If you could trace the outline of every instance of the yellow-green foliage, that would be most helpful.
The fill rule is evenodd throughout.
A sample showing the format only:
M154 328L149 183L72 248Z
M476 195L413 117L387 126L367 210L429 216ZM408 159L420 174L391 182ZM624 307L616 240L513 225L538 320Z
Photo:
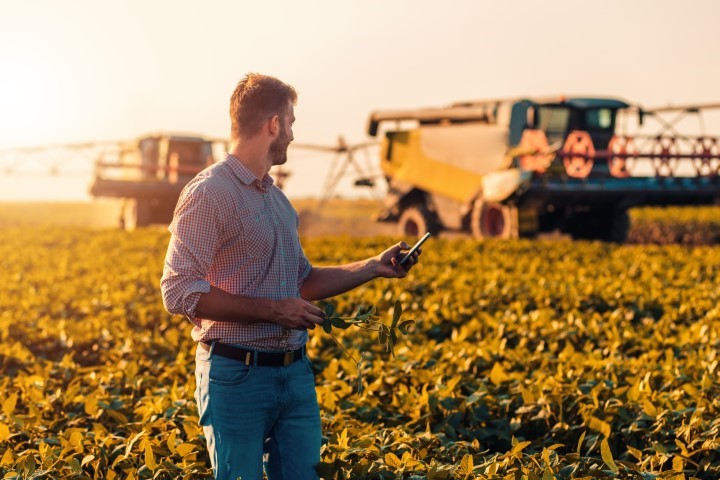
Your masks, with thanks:
M108 228L118 226L122 200L96 200L92 202L36 202L0 203L0 228L15 227L38 227L50 225L60 226Z
M720 207L715 206L699 207L640 208L630 211L631 219L631 226L628 237L628 242L642 244L667 244L674 243L690 245L705 245L720 244Z
M340 312L350 315L361 305L376 305L383 320L389 323L393 301L401 300L404 318L418 321L414 331L400 339L391 358L373 333L351 328L337 336L355 357L365 352L361 368L366 387L360 397L356 393L357 367L321 328L312 332L309 350L315 365L325 436L320 469L325 478L422 479L521 478L720 478L720 388L717 351L720 340L720 247L626 246L564 241L473 242L434 239L426 244L420 265L403 281L379 280L332 301ZM158 286L168 235L160 230L124 232L71 228L0 229L0 369L0 474L5 478L210 478L207 456L194 402L193 349L189 321L163 312ZM387 246L394 238L303 240L307 256L320 265L360 259Z

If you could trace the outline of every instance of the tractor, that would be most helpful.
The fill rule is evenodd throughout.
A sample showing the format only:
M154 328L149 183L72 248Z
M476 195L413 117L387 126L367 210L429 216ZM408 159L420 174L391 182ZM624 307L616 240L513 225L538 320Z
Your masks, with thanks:
M378 220L397 223L400 235L419 236L426 232L456 231L469 233L477 239L531 237L547 232L570 234L575 238L623 242L629 230L628 209L636 206L693 205L716 204L720 202L720 139L716 136L679 134L663 116L667 112L699 115L704 108L719 108L720 104L646 109L615 98L571 98L560 96L548 98L528 98L453 103L448 107L372 112L367 130L371 137L381 136L380 164L389 188ZM641 127L652 117L660 123L660 131L652 134L630 134L624 131L630 117Z

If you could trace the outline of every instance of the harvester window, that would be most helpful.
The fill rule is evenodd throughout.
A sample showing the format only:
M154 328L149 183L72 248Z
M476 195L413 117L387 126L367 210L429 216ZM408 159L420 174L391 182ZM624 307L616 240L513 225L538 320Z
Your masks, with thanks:
M549 142L551 143L558 141L562 141L565 137L567 131L570 118L570 109L563 107L540 106L538 110L538 114L537 123L539 128L545 132Z
M587 130L607 130L612 128L613 118L612 110L607 108L602 108L598 109L590 109L586 111L586 126Z
M402 131L386 131L386 145L385 160L389 161L393 161L393 147L396 142L403 144L408 144L408 132Z
M204 165L206 162L206 158L202 153L203 143L199 142L170 141L169 154L177 154L179 158L179 165Z

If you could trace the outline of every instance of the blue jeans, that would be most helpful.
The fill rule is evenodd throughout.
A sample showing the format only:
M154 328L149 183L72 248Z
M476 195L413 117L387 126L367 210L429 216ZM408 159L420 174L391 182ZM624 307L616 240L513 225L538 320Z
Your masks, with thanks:
M263 455L267 454L265 468L268 480L318 480L315 467L320 460L321 424L311 364L307 358L282 367L247 366L242 362L215 355L198 346L196 353L196 386L195 397L198 405L200 422L205 433L213 471L217 480L263 480Z

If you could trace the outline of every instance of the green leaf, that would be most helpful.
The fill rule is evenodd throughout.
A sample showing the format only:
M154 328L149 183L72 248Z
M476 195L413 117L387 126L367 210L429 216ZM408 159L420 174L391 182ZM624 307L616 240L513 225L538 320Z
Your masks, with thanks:
M389 338L387 332L384 327L383 328L379 330L378 338L380 345L386 345L388 341Z
M155 460L155 458L150 441L145 442L144 455L145 464L150 470L154 471L158 466Z
M548 469L552 466L551 463L550 452L547 448L543 448L542 454L541 454L543 461L545 464Z
M12 450L11 448L6 448L5 452L0 460L0 466L10 466L13 464L14 460Z
M581 449L585 436L586 432L584 430L580 437L577 445L577 449L576 451L579 456L581 453Z
M176 448L177 453L182 457L184 457L195 451L195 445L191 443L183 443L179 445Z
M606 438L601 441L601 455L603 460L613 473L618 473L619 469L615 463Z
M371 310L364 305L360 305L359 304L357 313L355 314L355 318L359 319L363 319L367 318L368 315L370 311Z
M321 479L330 479L334 478L334 475L336 470L332 463L325 462L321 462L316 465L316 472Z
M370 309L365 309L365 307L359 307L358 312L355 316L355 320L362 321L368 323L374 315L376 310L374 305L369 308Z
M331 333L332 329L332 323L330 319L325 319L321 325L322 325L323 330L327 333Z
M448 480L450 476L450 473L446 471L438 471L436 466L432 466L430 470L427 474L427 480Z
M328 320L332 325L333 326L342 329L346 329L351 325L348 323L343 319L339 317L333 317L329 319L326 319L326 323Z
M525 448L531 444L531 442L529 441L524 441L518 443L512 448L511 453L514 454L522 452Z
M13 393L4 401L2 407L4 415L9 418L14 412L18 398L17 393Z
M326 317L329 318L334 316L335 312L335 308L333 304L330 303L326 305L324 309Z
M474 463L472 455L468 454L463 456L460 465L460 472L467 476L472 474L474 467Z
M592 416L587 420L587 426L591 429L599 432L606 438L610 437L611 432L611 428L610 424L596 417Z
M405 320L399 324L397 328L403 335L406 335L411 331L409 330L415 326L415 321L413 320Z
M394 306L392 323L391 324L391 328L395 328L402 314L402 307L399 300L396 300Z
M642 461L642 451L634 448L628 444L627 449L628 453L635 457L638 461Z
M493 366L490 375L490 379L494 385L499 385L504 382L510 379L510 377L502 367L498 361Z
M390 452L385 455L384 459L386 464L391 467L395 468L399 468L403 465L401 461L394 453Z

